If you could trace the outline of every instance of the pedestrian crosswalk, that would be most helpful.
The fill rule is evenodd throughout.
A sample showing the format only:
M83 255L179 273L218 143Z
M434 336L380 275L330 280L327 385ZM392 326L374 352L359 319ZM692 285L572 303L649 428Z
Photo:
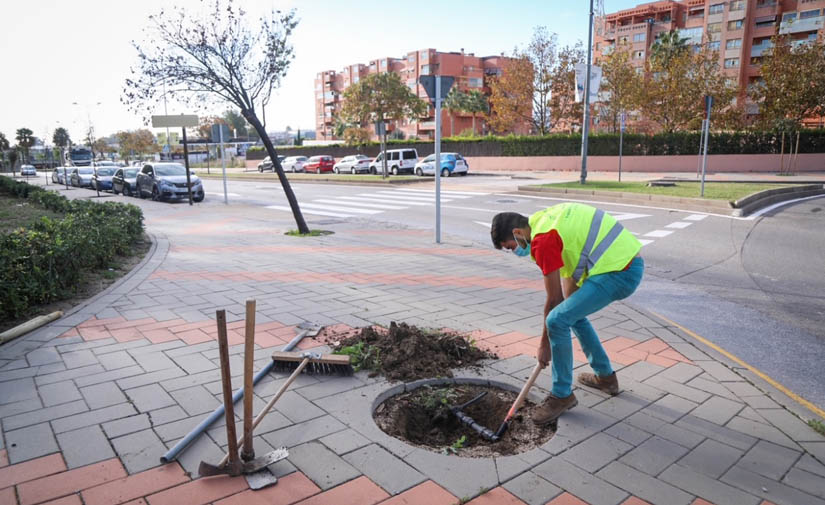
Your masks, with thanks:
M360 193L355 196L328 196L299 203L303 214L338 217L360 217L379 214L389 210L402 210L413 207L429 207L434 205L435 197L432 190L412 189L395 189L391 190L380 190L367 193ZM445 203L453 201L488 195L490 193L467 191L441 191L440 202ZM291 208L287 205L270 205L265 208L277 211L291 212Z

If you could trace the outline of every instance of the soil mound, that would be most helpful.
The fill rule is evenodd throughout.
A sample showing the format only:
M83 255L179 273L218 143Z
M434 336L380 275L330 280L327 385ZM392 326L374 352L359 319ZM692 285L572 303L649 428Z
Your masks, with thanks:
M458 384L450 386L423 387L389 398L376 409L374 416L376 424L386 433L413 445L437 452L465 457L491 457L518 454L542 445L554 436L555 426L537 427L530 419L536 406L527 400L511 422L508 430L497 443L484 440L479 434L458 420L450 410L450 406L464 403L484 391L488 392L481 400L462 410L483 426L495 431L504 419L517 394L494 387L464 384Z
M355 370L371 370L371 376L384 375L388 380L405 382L425 378L452 377L452 368L479 366L479 361L497 357L496 355L480 349L470 340L458 333L430 331L421 329L411 325L392 322L389 329L370 327L363 328L356 334L339 341L326 340L335 353L350 355Z

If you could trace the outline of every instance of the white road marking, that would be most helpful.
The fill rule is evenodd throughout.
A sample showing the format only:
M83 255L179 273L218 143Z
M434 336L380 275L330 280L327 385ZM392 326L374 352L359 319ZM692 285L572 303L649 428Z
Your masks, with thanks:
M430 206L430 203L426 202L408 201L402 201L385 198L359 197L345 196L341 196L336 198L338 199L360 201L373 202L384 203L397 204L402 203L408 206Z
M691 215L684 217L683 220L688 221L699 221L703 220L708 216L704 214L691 214Z
M673 233L673 231L669 230L654 230L654 231L644 234L643 236L647 237L651 237L658 238L665 237Z
M618 221L623 221L641 218L652 216L645 214L625 213L620 213L615 214L611 213L612 216Z
M389 197L394 199L414 201L424 201L431 202L435 201L435 197L419 196L414 196L400 195L397 193L386 191L379 191L374 194L383 197ZM451 200L442 198L441 201L451 201ZM370 196L370 194L360 194L363 196Z
M492 212L497 213L501 211L497 209L486 209L470 207L457 206L447 205L442 205L442 208L449 208L453 209L466 210L484 212Z
M487 228L491 228L491 223L478 221L474 221L474 223L478 224Z
M325 204L329 204L349 206L359 206L368 208L372 208L388 210L400 210L408 207L404 207L382 204L367 203L344 201L329 199L317 199L312 201L315 202Z
M666 225L666 228L684 229L692 225L694 223L690 222L677 221Z
M644 246L654 242L653 240L639 239L639 241L643 247Z
M353 208L345 208L327 205L323 205L307 203L302 203L304 204L300 204L301 208L317 209L331 211L336 211L340 210L344 212L360 214L377 214L383 212L379 210L373 210Z
M462 195L463 197L480 196L485 196L489 194L489 193L463 191L445 190L441 190L441 194L448 194L452 196L457 195ZM434 190L409 189L405 188L399 188L394 191L404 192L424 194L434 194Z
M224 196L224 192L206 192L205 194L209 195L220 196L220 197ZM242 195L234 193L229 192L228 194L227 192L227 196L237 197L241 197Z
M302 213L317 215L337 217L355 217L354 215L350 215L341 213L326 212L322 211L318 211L310 209L304 209L302 204ZM273 205L271 206L267 206L264 208L283 211L288 212L292 212L291 208L287 206L277 206Z

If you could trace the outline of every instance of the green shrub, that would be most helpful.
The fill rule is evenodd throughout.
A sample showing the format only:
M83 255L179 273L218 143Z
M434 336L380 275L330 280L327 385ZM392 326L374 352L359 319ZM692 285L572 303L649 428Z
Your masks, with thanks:
M65 215L59 220L44 217L29 228L20 228L9 233L0 234L0 282L4 289L0 291L0 320L10 320L24 315L31 306L61 299L71 294L84 272L89 269L107 267L116 256L126 254L143 233L143 212L135 205L112 202L99 203L87 200L69 200L56 193L0 176L0 192L20 198L26 198L35 204Z

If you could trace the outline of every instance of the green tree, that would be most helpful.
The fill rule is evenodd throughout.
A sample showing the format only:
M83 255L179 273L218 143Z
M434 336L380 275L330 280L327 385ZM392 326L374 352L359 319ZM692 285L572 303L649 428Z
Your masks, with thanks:
M550 77L550 96L549 100L550 112L551 129L572 131L581 125L583 113L583 103L575 101L575 65L585 62L585 55L582 43L578 42L574 45L567 45L558 51L556 64L552 69Z
M8 150L10 146L9 142L5 136L6 135L1 132L0 133L0 152Z
M207 16L176 5L168 15L163 9L158 15L150 16L150 25L143 43L134 43L138 56L138 63L132 78L126 80L122 101L134 110L147 114L157 104L158 82L165 80L167 93L172 97L189 104L201 106L217 102L237 107L244 118L258 133L274 166L300 233L307 234L309 230L291 186L283 171L275 149L257 115L256 108L265 109L275 88L279 86L294 58L290 37L298 22L293 11L285 13L274 10L257 20L247 20L248 12L236 6L229 0L214 0L212 10Z
M344 103L341 113L345 121L362 125L377 122L399 121L403 119L416 119L424 116L427 109L427 104L413 93L402 81L398 74L390 72L382 72L368 75L346 89L344 93ZM386 145L386 129L383 140Z
M472 90L467 94L467 98L465 102L465 108L464 110L472 115L472 131L474 137L476 134L476 116L479 114L486 115L489 111L489 103L486 95L479 90Z
M687 39L680 36L678 30L672 30L659 35L651 46L650 55L650 60L661 66L666 67L670 64L670 60L677 55L683 54L688 51Z
M223 118L226 122L234 131L236 137L248 137L248 123L240 113L233 109L228 109L223 113Z
M139 158L146 154L150 154L159 152L160 148L155 141L155 138L151 131L146 129L141 129L130 131L121 131L116 134L120 148L120 156L127 161L136 156Z
M487 123L495 132L503 134L516 132L523 125L533 124L533 112L534 90L533 84L534 74L533 66L525 56L520 56L503 61L501 75L490 78L490 86L491 92L489 100L490 112L486 115Z
M293 145L298 146L302 146L303 144L303 138L301 135L301 130L299 129L298 128L296 136L294 140Z
M26 128L21 128L16 131L16 139L19 147L23 150L24 156L23 162L25 163L29 162L29 153L30 149L34 144L35 139L32 130Z
M553 122L551 109L552 105L551 97L559 63L559 55L557 45L557 35L549 33L546 27L540 26L534 29L533 36L523 55L530 61L533 69L533 127L538 134L543 135L549 133Z
M607 99L601 105L601 115L610 125L613 132L618 131L620 113L635 109L634 98L636 91L640 85L641 78L630 63L631 55L631 46L627 44L620 44L600 62L603 74L601 87L600 91L606 95Z
M52 141L54 145L60 149L60 163L63 164L64 160L65 149L71 144L71 140L68 131L63 127L59 127L54 130Z
M461 91L455 84L449 91L442 104L445 109L449 112L450 118L450 136L454 136L454 114L467 110L466 104L467 98L467 94Z

